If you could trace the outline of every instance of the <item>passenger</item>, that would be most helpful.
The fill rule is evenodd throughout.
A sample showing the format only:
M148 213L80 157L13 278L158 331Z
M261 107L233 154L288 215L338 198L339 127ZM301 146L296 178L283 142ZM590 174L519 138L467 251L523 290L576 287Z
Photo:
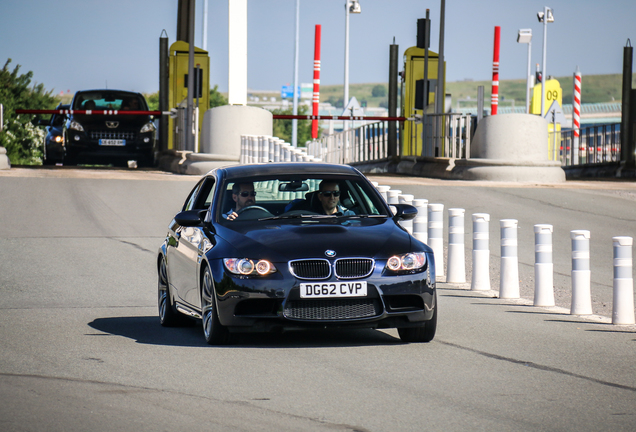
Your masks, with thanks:
M121 110L125 110L136 111L140 110L139 103L138 99L133 98L122 101Z
M82 107L86 110L93 110L96 108L96 104L93 100L89 100L84 103L84 107Z
M339 205L340 189L338 183L332 180L323 180L319 186L318 198L321 204L320 210L322 211L322 214L331 215L344 216L355 215L354 212Z
M255 199L256 193L254 190L254 186L252 182L245 183L235 183L232 188L232 198L236 205L234 210L231 210L227 213L222 215L228 220L234 220L238 216L238 212L243 208L255 205Z

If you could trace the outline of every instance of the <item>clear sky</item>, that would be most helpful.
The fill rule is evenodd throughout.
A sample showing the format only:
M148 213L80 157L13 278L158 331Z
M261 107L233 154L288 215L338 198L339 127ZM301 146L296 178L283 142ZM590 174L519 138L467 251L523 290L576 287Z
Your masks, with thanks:
M83 89L105 87L148 92L158 90L159 36L165 28L171 45L176 37L177 0L0 0L0 63L12 58L11 70L18 64L22 65L21 72L34 71L33 80L58 93ZM515 43L519 28L532 28L532 65L542 62L543 26L535 16L546 5L554 9L555 22L548 24L547 73L556 76L569 76L579 66L584 75L622 73L623 48L628 38L636 45L636 0L548 0L544 2L525 0L447 0L446 5L445 34L445 56L447 63L447 80L491 80L494 26L501 26L500 79L524 79L526 74L527 46ZM350 83L387 82L389 46L394 38L401 52L416 43L416 20L425 17L426 8L430 9L432 24L431 50L438 51L440 23L440 0L360 0L362 14L350 16ZM296 0L248 0L248 88L255 90L276 90L293 81L293 65ZM299 73L301 82L311 82L313 75L313 41L315 24L322 24L322 84L331 85L344 83L345 0L300 0L300 42ZM228 26L227 21L228 0L209 0L208 45L211 61L211 84L218 84L221 91L227 91ZM197 0L195 31L196 46L201 46L203 0Z

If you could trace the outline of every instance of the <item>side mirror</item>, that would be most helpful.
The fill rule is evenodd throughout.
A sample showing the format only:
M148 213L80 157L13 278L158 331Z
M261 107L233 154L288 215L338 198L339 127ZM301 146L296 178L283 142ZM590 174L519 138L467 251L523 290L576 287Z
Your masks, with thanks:
M205 216L206 210L187 210L189 211L184 211L177 214L174 219L180 226L191 227L201 225L202 221Z
M418 211L414 206L407 204L391 204L397 210L393 218L393 219L397 221L404 220L410 220L414 219L417 215Z

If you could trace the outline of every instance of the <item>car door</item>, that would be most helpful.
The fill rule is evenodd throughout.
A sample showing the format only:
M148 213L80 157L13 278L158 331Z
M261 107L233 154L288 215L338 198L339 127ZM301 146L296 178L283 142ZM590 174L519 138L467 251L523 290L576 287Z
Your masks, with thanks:
M198 288L198 273L205 242L205 234L201 226L189 227L174 225L174 240L168 248L167 253L168 266L170 270L169 277L175 293L179 300L197 308L200 307ZM210 207L208 199L211 195L215 184L214 177L209 177L202 180L193 191L184 205L183 211L192 210L206 210Z

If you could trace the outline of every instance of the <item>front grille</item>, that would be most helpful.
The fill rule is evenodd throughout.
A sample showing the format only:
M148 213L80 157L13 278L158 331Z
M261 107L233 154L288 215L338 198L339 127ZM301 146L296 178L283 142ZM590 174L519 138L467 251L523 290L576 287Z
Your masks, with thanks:
M374 262L372 259L364 258L345 258L336 260L335 265L335 275L339 278L348 279L365 277L371 274L374 268Z
M292 274L296 277L300 279L316 280L329 278L331 275L331 267L329 261L322 259L309 259L305 260L289 261L289 267Z
M292 319L307 320L341 320L361 318L368 318L378 316L382 313L382 307L378 298L366 299L309 300L287 301L283 312L285 317Z
M92 139L122 139L134 141L136 138L136 132L127 131L129 132L123 131L91 131L90 135Z

